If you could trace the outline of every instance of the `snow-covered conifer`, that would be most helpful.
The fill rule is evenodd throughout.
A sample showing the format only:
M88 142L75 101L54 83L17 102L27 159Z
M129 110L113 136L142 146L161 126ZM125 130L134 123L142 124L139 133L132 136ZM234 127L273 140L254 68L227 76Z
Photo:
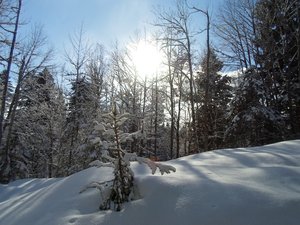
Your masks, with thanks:
M284 123L279 113L275 110L265 105L266 98L266 94L261 76L255 69L248 69L245 73L242 81L235 92L235 96L231 102L231 108L230 115L231 122L228 127L225 134L225 142L231 146L249 146L260 145L276 141L281 140L284 130Z
M126 140L130 139L130 134L122 132L121 127L128 118L129 114L117 114L116 104L111 113L104 115L105 120L103 123L95 122L94 130L88 141L87 146L97 146L101 154L100 160L97 160L91 163L90 166L105 167L113 167L113 180L102 182L93 182L87 185L81 192L82 192L89 188L98 188L101 194L101 199L100 210L110 209L113 204L115 211L121 211L123 203L131 200L136 197L134 191L135 187L134 178L134 174L130 167L130 161L136 161L148 165L154 175L154 173L158 168L161 174L174 172L177 170L174 167L157 163L145 158L136 156L136 153L129 153L122 149L121 139Z
M11 143L13 155L17 158L15 166L19 168L14 168L15 177L51 177L56 176L58 157L60 154L59 150L60 142L60 138L62 131L62 127L64 119L64 101L60 93L61 92L54 82L53 76L48 69L44 69L41 73L35 74L26 78L22 86L22 91L20 98L19 106L16 113L17 114L15 124L13 131L13 138Z

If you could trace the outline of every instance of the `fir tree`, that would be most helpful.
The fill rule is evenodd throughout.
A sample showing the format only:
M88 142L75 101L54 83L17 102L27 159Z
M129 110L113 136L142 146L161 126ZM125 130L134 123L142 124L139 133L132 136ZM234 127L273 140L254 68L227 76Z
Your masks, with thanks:
M137 198L137 189L134 179L134 174L130 167L130 161L137 161L148 165L154 174L158 167L162 175L163 174L177 171L174 167L157 163L145 158L139 157L134 153L129 153L120 146L129 140L132 140L132 134L122 132L122 127L129 116L129 114L117 114L116 104L111 113L104 115L104 121L99 123L95 121L94 131L90 135L85 147L96 146L101 153L100 159L93 162L89 165L98 167L107 166L113 168L113 180L102 182L93 182L86 186L81 192L82 192L89 188L98 188L101 194L101 199L100 210L105 210L110 209L113 204L115 211L121 211L123 203Z

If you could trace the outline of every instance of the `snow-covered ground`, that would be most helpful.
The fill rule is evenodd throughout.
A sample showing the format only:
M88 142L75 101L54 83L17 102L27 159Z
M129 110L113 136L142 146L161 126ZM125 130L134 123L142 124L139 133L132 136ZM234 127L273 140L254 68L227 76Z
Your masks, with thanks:
M16 181L6 185L0 185L0 225L66 225L70 224L93 225L166 225L288 225L300 225L300 140L277 143L261 147L218 150L201 154L192 155L167 162L176 168L178 172L162 176L158 174L152 175L146 165L133 164L133 169L143 198L125 204L122 212L106 211L98 211L100 194L97 189L91 189L81 194L78 192L89 182L109 179L111 175L111 168L90 168L65 178L55 179L29 179Z

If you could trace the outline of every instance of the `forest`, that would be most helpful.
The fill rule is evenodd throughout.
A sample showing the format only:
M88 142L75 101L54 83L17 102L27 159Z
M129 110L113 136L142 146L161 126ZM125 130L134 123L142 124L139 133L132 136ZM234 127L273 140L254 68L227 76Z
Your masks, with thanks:
M153 26L156 32L147 39L136 37L134 42L125 46L117 44L110 48L99 43L93 44L86 42L83 25L70 38L71 49L65 52L61 65L57 65L54 59L58 57L54 50L47 47L47 38L39 25L33 28L31 34L25 37L19 36L19 31L22 27L31 25L23 22L22 9L25 0L0 0L0 183L7 183L16 179L27 178L63 177L87 168L89 163L102 157L100 149L106 148L116 140L109 138L109 133L97 132L106 129L102 125L110 126L111 122L107 120L107 115L113 111L129 118L118 127L124 135L120 139L122 148L128 152L157 161L163 161L193 154L224 148L258 146L284 140L300 139L300 0L224 0L224 4L213 17L208 9L202 9L184 0L177 1L172 9L158 9L154 11L155 19ZM136 57L143 57L143 54L133 55L140 43L157 46L163 58L152 76L146 76L144 70L138 68ZM205 36L204 49L200 53L196 40L200 33ZM205 21L205 25L193 26L200 17Z

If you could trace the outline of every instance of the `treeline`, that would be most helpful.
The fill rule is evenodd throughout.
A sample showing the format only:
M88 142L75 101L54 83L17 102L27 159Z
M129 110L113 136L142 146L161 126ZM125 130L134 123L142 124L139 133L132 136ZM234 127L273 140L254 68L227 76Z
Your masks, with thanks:
M129 113L129 120L122 125L122 132L128 133L126 140L122 140L122 147L128 151L157 160L166 160L194 153L227 147L255 146L292 138L300 138L300 65L299 20L300 6L298 0L226 0L215 17L211 18L210 12L191 5L185 1L179 1L173 9L156 11L156 40L164 56L164 63L155 77L143 78L138 71L128 48L116 45L109 51L101 44L89 45L81 29L70 38L71 48L65 54L64 68L53 64L54 52L46 48L46 38L40 28L35 28L32 33L24 38L18 36L20 26L28 26L21 23L22 0L1 0L0 5L0 54L1 76L0 157L0 182L7 182L16 178L33 177L53 177L64 176L86 168L91 161L99 158L100 150L90 141L95 131L95 126L104 122L104 115L110 112L115 104L119 114ZM199 53L199 44L196 40L201 32L206 36L205 51ZM225 67L239 72L237 76L229 76L221 73ZM200 27L195 26L197 20L202 19L206 21L206 26Z

